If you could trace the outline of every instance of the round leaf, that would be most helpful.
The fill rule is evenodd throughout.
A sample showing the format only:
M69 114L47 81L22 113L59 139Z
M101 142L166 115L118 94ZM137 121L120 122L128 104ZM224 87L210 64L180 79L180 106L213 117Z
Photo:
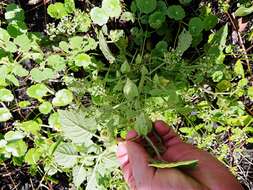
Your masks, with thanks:
M202 20L198 17L193 17L195 18L191 18L191 20L189 22L189 31L190 31L192 35L197 35L202 32L203 28L203 24Z
M92 20L94 24L99 24L97 25L101 26L107 23L109 19L109 16L107 14L104 9L97 7L95 7L91 9L90 14Z
M139 10L143 13L148 14L154 11L156 7L157 3L157 1L155 0L136 0L136 4Z
M45 102L42 103L39 107L39 111L44 114L47 114L51 112L52 108L52 106L50 102L45 101Z
M185 16L185 12L183 8L181 7L183 6L177 5L171 5L173 6L169 6L167 11L167 15L172 19L174 19L178 21L183 19Z
M91 59L91 57L87 54L83 53L78 55L75 57L75 65L81 67L81 66L85 68L86 68L90 67L88 66L92 64Z
M73 95L71 91L67 89L61 89L63 90L59 90L55 95L55 99L54 97L52 103L54 106L65 106L71 103L73 99Z
M68 15L66 14L68 14L66 9L63 3L57 2L58 3L50 4L48 7L47 11L49 15L53 18L58 19L60 19L66 16Z
M9 102L13 100L14 98L14 97L11 92L10 90L3 88L4 89L0 89L0 101L4 101Z
M9 120L12 116L9 110L10 109L4 108L0 108L0 122L4 122Z
M103 0L102 3L102 9L107 13L108 13L109 16L112 17L118 18L120 15L122 11L121 7L120 0Z
M45 96L46 96L47 92L49 92L49 89L43 84L37 84L33 85L27 89L27 92L28 96L32 97L33 98L40 99Z
M149 16L149 23L152 28L156 29L160 28L165 21L165 16L162 12L158 11L157 11L153 13Z

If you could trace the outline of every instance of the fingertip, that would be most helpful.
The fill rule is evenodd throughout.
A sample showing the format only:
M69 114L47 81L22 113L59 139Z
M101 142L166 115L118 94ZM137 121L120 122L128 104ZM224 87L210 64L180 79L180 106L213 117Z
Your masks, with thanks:
M158 120L154 122L154 126L159 135L163 136L167 134L170 130L169 126L163 121L162 120Z
M133 139L138 137L138 135L136 131L134 130L130 130L127 134L126 139L129 140Z

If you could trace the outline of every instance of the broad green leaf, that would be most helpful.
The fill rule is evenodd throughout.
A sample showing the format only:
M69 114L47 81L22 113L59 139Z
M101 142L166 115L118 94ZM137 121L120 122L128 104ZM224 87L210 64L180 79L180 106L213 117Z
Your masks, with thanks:
M3 88L1 89L0 90L0 101L10 102L13 101L14 97L11 91L7 89Z
M100 31L99 34L99 47L105 57L109 62L109 63L113 63L115 61L115 57L112 54L108 46L105 38L102 31Z
M17 50L17 46L12 42L11 41L7 41L6 43L5 41L5 45L4 50L8 52L15 53Z
M168 17L177 21L182 20L185 16L185 12L183 8L181 7L183 6L177 5L172 5L168 7L167 13Z
M6 79L12 83L16 86L19 86L19 80L12 74L10 74L6 76Z
M223 78L223 72L221 71L217 71L213 73L212 76L212 80L215 82L220 82Z
M253 137L249 138L245 141L247 141L247 143L249 143L253 144Z
M6 8L5 17L5 19L9 22L17 20L22 21L24 21L25 17L24 14L24 10L17 5L12 3L10 4L8 4Z
M49 90L44 84L36 84L34 85L33 85L27 89L27 95L31 97L36 99L40 99L48 94L46 93L50 91Z
M75 1L73 0L64 0L64 6L67 13L73 13L75 10Z
M10 35L9 34L5 29L1 28L0 29L0 40L1 44L0 42L0 47L2 47L1 43L3 43L1 41L5 42L5 43L9 41L10 39Z
M118 18L120 15L122 11L121 6L120 0L103 0L102 3L102 9L111 17L113 17Z
M241 60L240 59L236 61L238 62L235 63L234 69L234 73L235 72L237 76L241 76L243 79L245 77L244 70Z
M58 111L60 119L61 127L61 128L65 137L70 139L75 143L83 143L88 144L90 143L90 139L93 135L95 132L97 124L96 123L95 119L89 118L85 118L85 115L81 110L77 111L69 110L71 111L61 110Z
M25 108L29 106L30 105L32 104L28 101L20 101L18 104L19 107L21 108Z
M120 71L124 74L129 73L131 69L129 64L126 60L121 66Z
M52 79L54 77L54 73L52 69L48 68L45 68L42 70L38 68L33 68L30 72L30 74L32 78L33 81L37 82L41 82L45 80Z
M56 113L53 113L49 116L48 123L50 126L57 130L59 130L61 128L60 117L58 112L54 112Z
M18 127L24 131L24 132L34 134L32 135L37 135L40 129L41 129L40 124L39 125L36 121L30 120L31 121L26 121L19 124L18 123Z
M181 55L191 46L192 40L192 36L189 31L188 31L184 29L181 33L178 38L178 43L176 51Z
M27 151L27 147L26 143L22 140L17 140L19 141L13 141L9 142L6 146L6 151L10 153L15 157L20 157L24 155L25 155L26 151Z
M53 18L58 19L60 19L68 15L68 13L63 3L57 2L53 4L50 4L47 9L48 14Z
M83 40L84 38L80 36L73 36L75 37L70 38L69 43L70 41L70 47L73 49L81 49L83 44Z
M136 4L138 8L140 11L141 12L147 14L148 14L154 11L156 7L157 3L157 1L155 0L136 0Z
M26 25L23 21L15 20L13 21L7 26L7 30L10 35L15 38L16 37L27 32L27 30L28 30Z
M156 168L163 168L161 169L168 168L188 168L193 169L197 166L198 162L198 160L190 160L186 161L172 162L168 163L170 162L160 161L150 161L152 162L148 165Z
M81 32L88 32L88 31L91 26L92 22L90 18L89 14L82 12L80 13L76 15L75 14L75 19L78 24L78 31Z
M57 91L54 98L53 97L52 104L55 106L65 106L71 103L73 99L73 95L71 91L67 89L62 89L58 91Z
M47 64L56 71L59 72L59 71L63 71L65 69L66 65L65 59L59 55L50 55L47 59Z
M12 115L9 110L10 109L4 108L0 108L0 122L4 122L9 120L12 116Z
M83 166L78 166L80 165L76 166L72 169L73 182L76 187L78 187L83 183L87 176L87 172Z
M165 17L164 13L160 12L161 11L157 11L153 13L149 16L149 24L152 28L156 29L160 28L165 21Z
M217 16L213 15L209 15L205 17L204 18L204 19L202 23L203 23L203 26L206 31L208 31L213 28L215 27L218 22L218 20Z
M192 35L197 35L202 32L202 30L204 29L203 20L202 22L201 18L198 17L194 17L190 19L189 24L189 30Z
M39 107L39 111L44 114L47 114L51 112L52 108L52 104L50 102L46 101L42 103Z
M126 98L131 100L132 99L138 96L139 94L138 89L135 83L129 79L128 78L123 89L123 92Z
M90 14L92 20L94 24L99 24L97 25L102 26L108 22L109 18L108 14L106 13L104 9L97 7L95 7L91 9Z
M143 113L139 114L136 118L135 124L134 128L139 135L141 136L145 136L151 131L152 127L152 121Z
M57 164L66 168L71 168L77 163L78 153L76 149L73 144L69 143L61 143L56 149L54 155L55 161Z
M38 150L40 149L32 148L30 149L29 149L25 156L25 162L30 165L34 165L37 164L37 163L39 160L41 156L41 152Z
M83 53L79 54L75 57L75 65L81 67L85 68L83 69L89 68L90 65L92 65L91 57L87 54Z
M29 73L29 72L20 65L18 64L16 64L13 69L12 71L16 76L23 77L27 76Z
M16 141L24 138L26 136L24 134L18 131L9 131L4 135L4 139L9 142L12 141Z
M27 52L31 49L32 45L31 41L30 40L26 34L23 34L18 36L14 39L14 43L20 47L20 48L23 52Z
M253 5L249 7L246 7L242 5L236 10L235 15L236 16L237 16L241 17L246 16L252 13L253 13Z

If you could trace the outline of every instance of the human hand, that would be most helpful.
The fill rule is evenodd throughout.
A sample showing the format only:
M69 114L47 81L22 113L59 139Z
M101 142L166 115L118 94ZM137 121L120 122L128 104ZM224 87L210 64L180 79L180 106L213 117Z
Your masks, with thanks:
M198 166L193 169L188 169L180 170L175 168L163 169L158 169L148 166L149 162L148 163L149 156L144 148L143 143L140 139L134 142L128 140L119 144L117 154L119 160L123 171L124 177L128 184L131 190L243 190L242 186L223 164L207 152L199 149L189 144L182 142L178 135L174 131L173 129L167 126L167 124L162 121L155 121L154 126L156 131L162 139L165 150L162 155L162 159L169 162L173 162L189 160L198 160ZM129 132L127 139L131 139L137 135L136 132Z

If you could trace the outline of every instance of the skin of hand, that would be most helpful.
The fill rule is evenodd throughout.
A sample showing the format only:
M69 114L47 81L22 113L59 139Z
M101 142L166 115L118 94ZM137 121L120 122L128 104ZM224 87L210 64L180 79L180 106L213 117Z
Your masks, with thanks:
M134 141L127 140L118 144L117 157L121 165L124 176L124 178L128 184L131 190L243 190L242 186L223 164L210 154L208 152L198 149L192 145L183 142L175 132L175 131L162 121L156 121L154 124L154 128L161 138L165 149L164 153L162 155L162 159L166 161L171 162L190 160L198 160L197 168L180 170L175 168L163 169L158 169L148 166L148 162L149 156L144 147L143 142L139 139L133 142ZM136 132L131 131L128 135L127 139L131 139L137 135Z

